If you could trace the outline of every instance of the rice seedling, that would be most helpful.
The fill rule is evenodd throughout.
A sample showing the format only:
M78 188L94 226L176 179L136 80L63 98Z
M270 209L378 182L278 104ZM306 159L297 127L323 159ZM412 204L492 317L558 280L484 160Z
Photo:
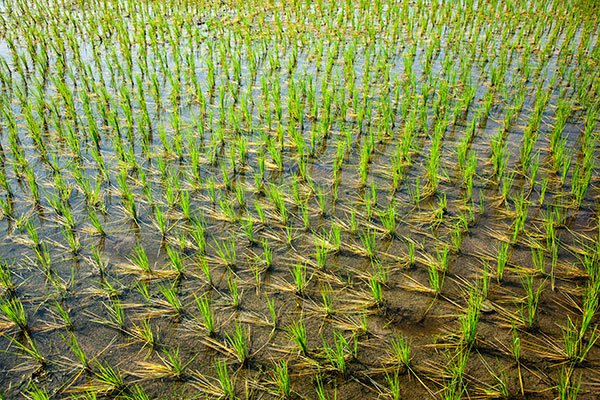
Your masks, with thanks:
M405 367L410 368L412 358L411 351L411 347L412 343L410 339L405 338L401 333L391 339L388 346L388 351L390 358L390 360L394 363Z
M273 382L274 382L277 389L277 393L281 398L286 399L290 398L292 392L291 389L291 378L289 373L288 364L287 360L281 360L279 361L274 361L274 368L271 373Z
M301 317L299 320L293 320L287 329L289 334L296 344L303 355L308 355L308 346L305 325Z
M238 221L238 215L231 204L226 200L220 199L219 202L223 215L226 220L234 222Z
M93 226L97 234L103 237L106 236L106 232L103 227L100 221L96 212L92 210L88 210L88 215L89 219Z
M408 190L409 196L412 201L415 205L418 208L421 201L422 195L420 187L420 180L418 176L415 181L415 186L412 188L409 187Z
M235 239L233 236L229 241L224 240L221 245L218 241L219 240L215 240L215 246L210 245L217 254L221 262L227 266L227 267L232 268L236 266L237 262L236 258Z
M332 245L334 253L339 253L341 250L341 228L337 223L333 223L331 227L331 229L329 233L329 241L331 247Z
M40 388L34 383L32 383L30 388L26 391L25 397L30 400L49 400L50 398L45 388Z
M101 277L103 279L107 265L107 264L102 258L99 251L98 247L92 244L92 261Z
M515 176L515 171L513 171L508 175L504 175L503 177L501 189L501 193L502 195L500 201L501 205L507 199L511 189L512 188Z
M159 229L162 238L165 238L167 234L169 229L167 225L167 221L164 216L163 212L160 206L156 205L154 208L154 215L155 219L154 222L158 229Z
M532 247L531 249L533 264L535 268L541 276L546 274L545 261L545 254L543 249L541 248L534 248Z
M210 337L215 334L215 326L214 315L212 305L212 300L209 296L205 294L199 298L196 295L195 297L198 308L202 317L202 322Z
M175 273L178 278L185 275L185 264L180 252L177 251L170 246L167 245L166 248L168 256L171 262L171 266Z
M469 353L466 351L459 350L448 362L446 369L447 377L444 379L442 397L446 399L457 399L462 398L466 390L466 384L464 381L464 373Z
M387 234L393 237L396 235L396 207L395 202L393 199L385 212L380 214L380 218L383 225L385 229Z
M584 294L582 310L582 317L580 331L580 337L584 335L588 330L590 326L592 319L599 307L598 300L598 291L599 289L597 281L599 280L595 279L593 284L589 283L585 290Z
M140 386L136 384L133 389L129 389L131 390L131 394L128 394L126 398L129 400L149 400L150 398L146 393ZM91 400L93 399L88 399Z
M389 272L390 268L388 264L384 264L379 260L374 260L374 262L372 262L372 266L374 270L374 272L373 277L380 283L385 285L389 280Z
M460 250L462 242L462 232L461 228L459 224L456 224L455 226L450 233L451 247L452 252L456 254L460 253Z
M292 273L294 281L296 287L296 291L299 296L304 296L306 287L308 286L310 279L307 280L307 274L306 265L302 263L295 263L292 268Z
M540 295L541 295L544 286L544 282L538 286L537 290L534 290L534 276L531 274L525 274L519 278L521 278L521 282L526 295L526 302L525 307L526 315L524 321L527 327L531 328L534 326L536 313L538 307Z
M273 260L273 252L271 248L270 248L267 240L263 240L262 244L263 246L263 263L264 265L266 270L270 269L272 266Z
M159 286L159 290L164 297L168 305L178 314L182 314L184 310L183 311L183 306L179 298L178 294L176 290L176 282L173 282L173 284L167 287Z
M26 168L25 171L26 176L29 186L31 193L31 195L34 205L39 206L40 204L40 199L39 188L37 184L35 175L33 170L29 168Z
M461 316L462 337L467 347L470 347L475 343L477 327L479 321L481 308L483 300L482 291L476 286L470 289L468 304L465 314Z
M95 376L94 379L97 383L93 385L94 391L102 393L116 393L122 392L125 387L125 382L118 368L113 368L107 363L98 363L94 372Z
M429 283L431 288L433 292L436 296L440 294L442 290L445 278L445 274L444 271L440 271L438 267L434 264L430 264L428 269L429 275Z
M318 238L320 237L316 236L314 238L316 263L319 268L324 270L326 268L327 260L329 252L329 243L325 237Z
M376 258L376 242L377 244L376 232L369 229L361 234L359 233L360 238L364 248L365 254L372 260Z
M119 298L115 296L111 296L110 301L110 305L103 303L108 314L109 318L108 320L100 319L94 319L91 321L98 323L107 325L121 331L126 331L125 320L125 315L123 307L121 302ZM113 288L106 288L111 294L117 291ZM107 280L104 283L110 285Z
M16 287L13 281L12 277L11 270L8 264L0 258L0 287L4 288L5 293L12 296L14 294Z
M267 301L267 307L269 310L269 314L270 314L273 327L273 330L277 329L278 325L277 311L275 308L275 300L271 299L268 294L265 293L265 297Z
M391 376L386 372L386 378L389 388L389 396L394 400L398 400L401 398L400 391L400 384L398 374L396 373Z
M79 238L75 233L74 231L68 228L63 228L62 231L65 239L68 245L70 250L73 255L77 255L82 247L80 243Z
M367 219L371 220L376 204L377 206L377 193L376 186L377 185L373 184L370 191L365 189L364 194L364 199L363 197L365 209Z
M52 312L56 317L62 321L62 324L66 329L71 330L75 327L74 326L69 313L69 310L65 310L60 304L60 303L56 301L55 300L52 308Z
M558 394L558 398L561 400L575 400L579 393L581 385L581 374L579 378L576 383L573 378L573 370L571 367L567 367L563 365L561 369L556 387Z
M326 211L327 201L327 197L326 197L322 186L318 186L316 191L316 195L321 215L325 215Z
M123 198L123 203L125 210L130 216L133 220L137 222L138 218L138 213L137 208L132 190L129 187L127 180L126 171L123 169L119 175L117 175L117 180L121 194Z
M317 394L317 398L320 400L331 400L331 398L325 390L322 379L319 375L317 375L315 389ZM333 400L337 399L337 390L334 390Z
M412 266L416 265L415 264L416 256L416 252L415 243L411 241L408 244L408 256L409 264Z
M40 351L34 338L29 335L24 335L25 343L11 337L7 337L13 345L14 345L20 350L22 355L28 357L32 360L36 362L39 368L43 368L47 365L48 361L47 360ZM3 351L7 352L6 350Z
M569 317L567 326L563 330L563 336L562 340L566 357L569 360L578 363L582 363L586 358L589 352L595 344L600 336L597 332L597 326L593 329L586 340L583 338L586 332L582 328L578 330Z
M504 271L507 264L509 255L508 254L509 248L509 244L504 242L499 245L497 260L497 266L496 277L498 282L500 282L504 275Z
M322 307L324 312L326 316L330 316L331 315L335 312L333 306L333 301L331 291L331 286L326 284L325 284L321 286L320 291L321 296L323 303Z
M7 298L3 297L5 298L0 298L0 312L2 312L2 317L7 321L17 327L23 331L27 331L28 327L27 317L22 303L20 299L16 297L11 297Z
M379 282L376 278L377 277L372 277L369 281L371 292L372 297L375 304L378 305L382 305L384 301L383 296L382 288L380 283Z
M184 363L180 360L179 351L179 346L175 349L162 348L162 355L157 356L161 360L162 364L144 363L140 363L142 367L141 374L150 376L156 378L162 378L167 377L180 380L186 376L186 369L191 362L195 359L195 356L191 358L188 362Z
M355 235L358 230L358 223L356 219L356 211L353 209L350 214L350 232Z
M213 286L213 282L210 268L205 257L201 256L200 255L199 260L200 268L205 277L206 281L206 282L209 286Z
M348 342L339 331L334 331L334 347L330 347L328 343L323 339L323 349L325 357L329 363L333 366L336 371L342 375L346 375L348 366L346 359L346 353L350 347Z
M448 249L446 246L442 246L442 247L441 251L439 246L436 249L436 254L439 267L441 271L441 272L446 273L449 264L448 255Z
M13 214L13 203L11 198L7 198L6 200L0 197L0 210L2 214L3 217L12 218Z
M289 214L287 209L285 203L283 195L280 191L279 188L272 184L269 187L268 194L273 204L274 204L280 220L282 224L287 225L289 218Z
M31 221L27 221L25 225L25 229L27 232L30 238L32 243L32 247L37 248L40 246L40 242L38 233L36 228L35 225L33 225Z
M152 329L149 319L146 318L141 320L138 324L132 321L132 326L128 332L135 341L143 343L143 347L148 347L151 352L156 346L158 342L158 335L155 335Z
M91 368L89 360L86 354L80 345L74 333L71 331L67 339L64 335L63 338L69 347L75 355L82 369L86 371L91 371Z
M230 336L228 332L225 332L229 346L232 348L232 353L237 359L240 364L243 365L247 362L249 356L248 339L249 334L246 328L242 326L239 322L236 322L235 327L235 332Z
M191 210L190 197L188 193L186 192L182 192L180 198L180 202L179 204L182 210L183 215L186 220L191 220Z
M223 393L223 397L227 399L236 399L235 390L235 384L230 378L226 363L221 360L215 363L215 368L217 372L220 385Z
M138 243L134 248L134 253L131 259L131 262L144 273L149 275L153 273L151 268L149 262L146 252L142 244Z
M257 199L256 201L255 199L255 208L260 221L264 225L266 225L266 216L264 208L260 204Z
M215 204L216 202L216 194L215 183L213 179L212 178L208 178L206 182L207 182L206 190L208 191L208 194L212 204Z
M253 245L257 243L257 239L255 234L254 225L253 221L249 219L247 220L243 220L242 223L242 228L246 237L248 241L248 244L252 246Z

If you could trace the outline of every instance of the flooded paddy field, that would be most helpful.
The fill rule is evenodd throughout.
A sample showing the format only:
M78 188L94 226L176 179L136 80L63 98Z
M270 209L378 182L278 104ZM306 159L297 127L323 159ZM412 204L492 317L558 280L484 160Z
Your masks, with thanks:
M290 1L156 1L110 0L59 2L7 0L0 2L0 393L7 399L458 399L462 398L593 399L600 397L599 298L600 294L599 151L600 74L599 3L595 1Z

